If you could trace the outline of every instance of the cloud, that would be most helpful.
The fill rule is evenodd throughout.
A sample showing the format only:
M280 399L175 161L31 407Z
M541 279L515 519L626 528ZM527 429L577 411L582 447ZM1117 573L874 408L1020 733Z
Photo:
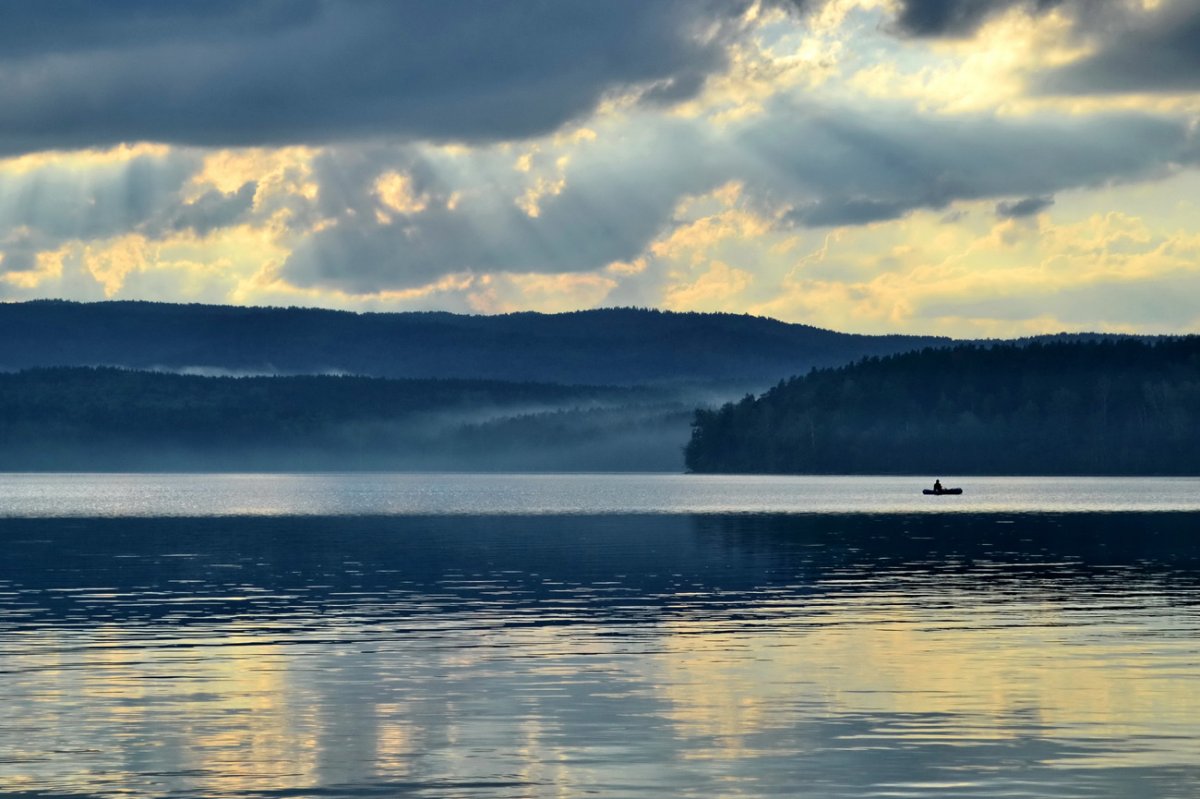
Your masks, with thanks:
M1120 0L900 0L890 29L904 37L919 38L964 39L973 37L985 24L1008 12L1020 12L1036 19L1057 12L1067 21L1067 40L1086 54L1071 61L1029 74L1029 85L1033 92L1050 95L1086 95L1124 93L1190 93L1200 89L1200 7L1192 0L1160 0L1156 2L1131 3Z
M94 238L111 236L138 228L162 213L163 207L177 202L186 183L201 161L196 153L180 150L146 153L133 152L126 158L83 154L76 157L50 158L35 164L14 169L0 161L0 240L9 231L19 228L29 228L51 243L72 238Z
M1137 280L1110 279L1059 288L1028 286L1015 295L940 301L919 304L919 314L928 318L940 317L1013 322L1036 319L1050 312L1062 329L1083 330L1141 330L1149 332L1176 333L1193 329L1200 320L1193 298L1200 292L1200 275L1194 270L1178 270Z
M497 2L473 0L451 3L362 0L349 4L325 0L224 0L204 4L125 0L118 5L52 1L7 7L0 47L0 153L107 146L122 141L150 141L201 146L241 146L331 142L379 137L477 142L517 139L545 134L593 111L602 100L615 94L644 92L652 103L672 103L695 95L708 75L725 67L728 44L742 33L747 0L610 0L606 2Z
M1130 11L1123 15L1109 15L1104 26L1095 26L1090 37L1093 53L1042 75L1035 82L1036 89L1048 94L1171 93L1200 91L1200 7L1191 0L1167 0L1148 11Z
M435 308L486 312L620 303L769 312L841 327L919 325L925 303L958 279L965 298L1003 295L1014 276L992 279L995 262L1030 264L1029 297L1048 290L1034 264L1058 264L1065 256L1030 258L1051 230L1091 196L1090 214L1123 210L1150 186L1197 173L1200 143L1186 97L1052 97L1138 91L1184 91L1200 74L1192 42L1200 15L1190 0L1131 3L1120 0L763 0L616 0L610 3L465 1L461 4L247 0L184 4L129 0L114 8L56 0L14 6L0 35L0 153L31 151L0 160L0 292L5 296L125 297L323 305L360 309ZM1183 231L1195 228L1182 191L1145 212ZM899 273L956 261L964 272L909 279ZM920 218L921 235L893 242L886 232ZM1022 224L1056 203L1054 218ZM1080 295L1080 310L1101 295Z
M620 135L604 128L595 140L546 145L541 157L554 179L554 190L539 196L535 215L524 201L529 187L546 178L503 147L452 156L421 146L370 153L360 148L334 149L315 160L321 210L332 222L300 242L282 270L283 279L305 288L322 287L361 294L425 286L452 274L568 273L598 270L614 262L632 262L675 224L679 202L732 182L744 186L745 204L783 228L859 225L899 218L917 209L943 210L960 201L995 199L1001 215L1018 216L1041 210L1055 193L1068 189L1151 179L1197 161L1200 151L1184 122L1131 113L1075 117L998 118L990 114L926 116L896 105L872 110L780 100L764 116L718 130L700 120L657 117L622 123ZM378 187L402 177L407 214L396 213Z
M690 282L669 286L665 293L663 304L666 308L676 310L731 311L740 307L742 303L741 296L753 282L753 275L745 270L732 267L720 261L714 261L708 270Z
M256 182L247 182L237 190L229 194L216 190L209 190L191 202L176 206L168 206L165 223L166 227L174 231L189 230L202 237L216 229L232 226L242 219L252 209L257 187Z
M1063 4L1065 0L900 0L894 26L903 35L917 37L939 37L954 38L970 36L988 20L1004 12L1015 8L1035 14L1044 13Z
M947 229L936 213L918 213L892 223L844 229L789 273L774 298L756 310L772 315L803 319L817 325L844 329L850 319L855 329L883 332L905 329L965 336L1006 336L1063 330L1141 330L1149 332L1179 332L1196 329L1200 316L1193 299L1199 280L1200 233L1178 231L1176 219L1091 212L1097 198L1094 192L1071 192L1059 198L1056 218L1043 220L1035 230L1007 219L996 223L984 202L963 204L968 211L962 223ZM1149 211L1182 192L1195 191L1195 173L1142 191L1141 209ZM1107 199L1123 196L1119 190L1109 189L1101 193Z
M1002 218L1022 218L1035 216L1054 204L1054 198L1049 196L1029 197L1015 201L1000 201L995 208L996 216Z
M990 114L922 115L906 108L882 105L866 112L854 108L791 104L778 108L767 120L742 132L735 141L757 159L757 170L745 184L770 193L778 202L791 206L785 219L806 226L853 225L895 218L918 208L942 209L957 201L996 197L1050 195L1063 189L1146 179L1163 175L1180 164L1196 164L1200 151L1185 122L1139 114L1100 114L1070 119L1047 115L1025 118L1001 118Z
M921 201L907 202L900 200L881 200L861 197L853 198L834 198L814 200L790 211L783 217L787 220L806 227L837 226L865 224L897 218L913 208L921 205ZM936 207L944 206L947 200L940 198L934 198L931 203Z
M510 148L483 148L452 156L435 148L415 147L367 152L360 148L333 148L315 161L315 175L321 186L320 207L333 222L299 244L284 267L284 278L302 287L320 286L358 293L419 287L456 273L573 273L598 269L614 261L631 261L660 232L680 198L708 190L728 171L722 149L707 150L712 137L692 121L658 119L597 140L567 141L548 158L559 186L538 197L535 215L528 206L528 188L542 177L537 170L514 169ZM422 198L420 213L383 217L377 212L390 210L377 191L378 182L394 172L405 175L406 192ZM565 154L570 162L560 173L558 163ZM708 154L713 168L699 168Z
M37 270L37 255L41 252L51 248L43 235L27 227L18 227L9 231L0 241L0 275L16 273L31 273Z

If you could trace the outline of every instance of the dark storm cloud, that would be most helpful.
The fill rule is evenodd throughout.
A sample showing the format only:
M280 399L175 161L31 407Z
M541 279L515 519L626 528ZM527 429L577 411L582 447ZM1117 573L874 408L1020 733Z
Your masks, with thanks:
M1015 7L1034 13L1040 13L1059 6L1064 0L901 0L895 23L901 34L917 37L964 37L973 33L986 21L997 14Z
M1156 11L1142 13L1131 12L1121 19L1115 19L1094 34L1095 53L1042 76L1036 83L1037 89L1052 94L1149 93L1188 92L1200 90L1200 5L1191 0L1177 0Z
M1002 201L997 204L995 210L996 215L1001 218L1023 218L1035 216L1053 205L1055 201L1053 197L1045 196L1043 197L1030 197L1015 201Z
M963 38L971 36L986 22L1000 14L1015 8L1034 15L1041 14L1064 5L1080 6L1092 4L1099 5L1113 0L897 0L895 17L886 27L898 35L915 38ZM828 0L769 0L768 4L788 10L801 17L813 9L822 7Z
M49 1L5 4L0 32L0 153L86 147L135 140L204 145L250 145L332 141L376 136L477 142L540 135L590 111L610 92L649 90L653 101L668 102L692 96L711 72L724 67L726 47L738 31L744 0L547 0L509 3L473 0L450 2L224 0L206 4L127 0L117 3Z
M1200 90L1200 5L1193 0L1167 0L1157 7L1147 9L1118 0L901 0L891 28L902 36L922 38L966 38L974 34L983 24L1003 12L1017 9L1035 18L1055 10L1063 11L1071 22L1069 35L1080 45L1087 47L1092 53L1081 59L1030 79L1033 90L1047 94L1156 93Z
M788 221L806 227L836 226L864 224L898 218L912 208L915 203L896 200L879 200L863 198L833 198L804 203L786 213L784 218ZM939 200L932 204L940 206L945 204L945 200Z
M0 28L0 60L19 61L29 56L76 54L142 46L149 42L176 43L257 38L311 23L316 17L320 5L314 0L206 0L202 2L164 2L160 0L109 0L101 4L90 0L40 0L32 3L7 0L2 5L3 24Z

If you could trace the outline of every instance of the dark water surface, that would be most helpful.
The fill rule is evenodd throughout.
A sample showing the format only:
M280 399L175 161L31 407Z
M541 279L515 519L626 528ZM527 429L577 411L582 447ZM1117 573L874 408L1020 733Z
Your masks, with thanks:
M1200 513L958 513L140 517L0 518L0 797L766 797L1194 797L1200 795Z

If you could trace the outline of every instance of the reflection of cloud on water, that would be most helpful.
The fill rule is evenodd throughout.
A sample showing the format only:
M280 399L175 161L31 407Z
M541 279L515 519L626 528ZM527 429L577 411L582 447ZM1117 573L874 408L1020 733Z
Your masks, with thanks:
M101 793L119 784L135 798L178 794L256 799L309 791L325 795L604 796L781 794L801 789L826 797L900 793L1180 796L1200 778L1193 754L1200 732L1194 538L1172 537L1191 517L1030 517L1002 526L993 519L869 517L642 517L6 520L9 549L0 566L0 609L24 607L27 616L0 615L0 688L7 700L0 749L29 756L0 763L0 791Z
M878 743L1015 741L1029 734L1016 720L1031 715L1039 735L1072 741L1078 749L1061 756L1063 765L1103 768L1176 766L1194 761L1194 742L1200 734L1200 694L1194 667L1200 618L1185 609L1193 604L1196 543L1179 535L1191 523L1186 515L1129 516L1020 517L1014 526L997 527L992 518L785 517L702 517L697 524L701 537L718 539L737 555L779 553L776 569L800 579L788 608L773 607L768 592L760 602L721 609L711 620L689 619L666 638L664 660L680 671L663 682L677 728L744 749L748 734L776 731L788 716L932 716L936 722L887 725L869 736ZM1157 732L1167 723L1175 737L1159 740ZM1175 567L1166 576L1161 561Z
M769 623L738 627L726 618L667 625L658 662L660 695L669 703L672 725L694 755L732 760L758 756L757 746L776 747L782 730L791 738L819 720L874 719L871 730L854 735L861 746L874 748L1024 746L1032 739L1069 740L1071 749L1054 755L1055 764L1073 768L1171 767L1191 762L1200 729L1200 697L1196 690L1195 644L1176 648L1155 643L1162 631L1200 628L1197 618L1173 616L1144 627L1136 600L1122 604L1109 597L1070 602L1033 595L1002 597L962 590L932 576L897 593L850 594L818 601L815 614L802 601ZM1164 723L1173 726L1176 738L1159 739Z
M312 711L297 696L289 674L293 659L285 647L263 641L253 628L239 633L236 625L218 639L219 644L179 658L148 658L161 669L160 676L169 684L175 682L174 691L163 698L170 712L160 715L150 729L158 726L178 747L181 770L197 772L196 782L213 795L230 795L271 789L298 788L312 784L318 775L318 746L306 731L318 727ZM144 676L144 666L133 666L130 677ZM254 769L238 767L253 762Z
M5 670L18 677L0 681L5 690L7 723L0 723L0 748L17 756L0 759L0 786L45 790L47 778L56 790L66 786L95 795L155 796L166 786L195 785L220 796L315 785L318 750L312 737L305 733L304 704L296 700L288 675L289 654L284 648L262 642L259 636L226 628L217 639L211 633L175 638L170 627L110 624L84 631L66 631L41 642L41 656L6 652ZM22 753L35 765L25 773ZM19 735L12 734L14 722L20 726Z

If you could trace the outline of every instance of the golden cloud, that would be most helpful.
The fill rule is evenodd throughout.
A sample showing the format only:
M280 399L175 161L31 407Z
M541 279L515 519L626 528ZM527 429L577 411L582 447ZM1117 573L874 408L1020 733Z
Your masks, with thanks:
M418 194L415 190L412 177L393 170L382 174L375 180L373 192L383 206L393 212L405 215L419 214L428 207L429 199L428 195L423 193Z

